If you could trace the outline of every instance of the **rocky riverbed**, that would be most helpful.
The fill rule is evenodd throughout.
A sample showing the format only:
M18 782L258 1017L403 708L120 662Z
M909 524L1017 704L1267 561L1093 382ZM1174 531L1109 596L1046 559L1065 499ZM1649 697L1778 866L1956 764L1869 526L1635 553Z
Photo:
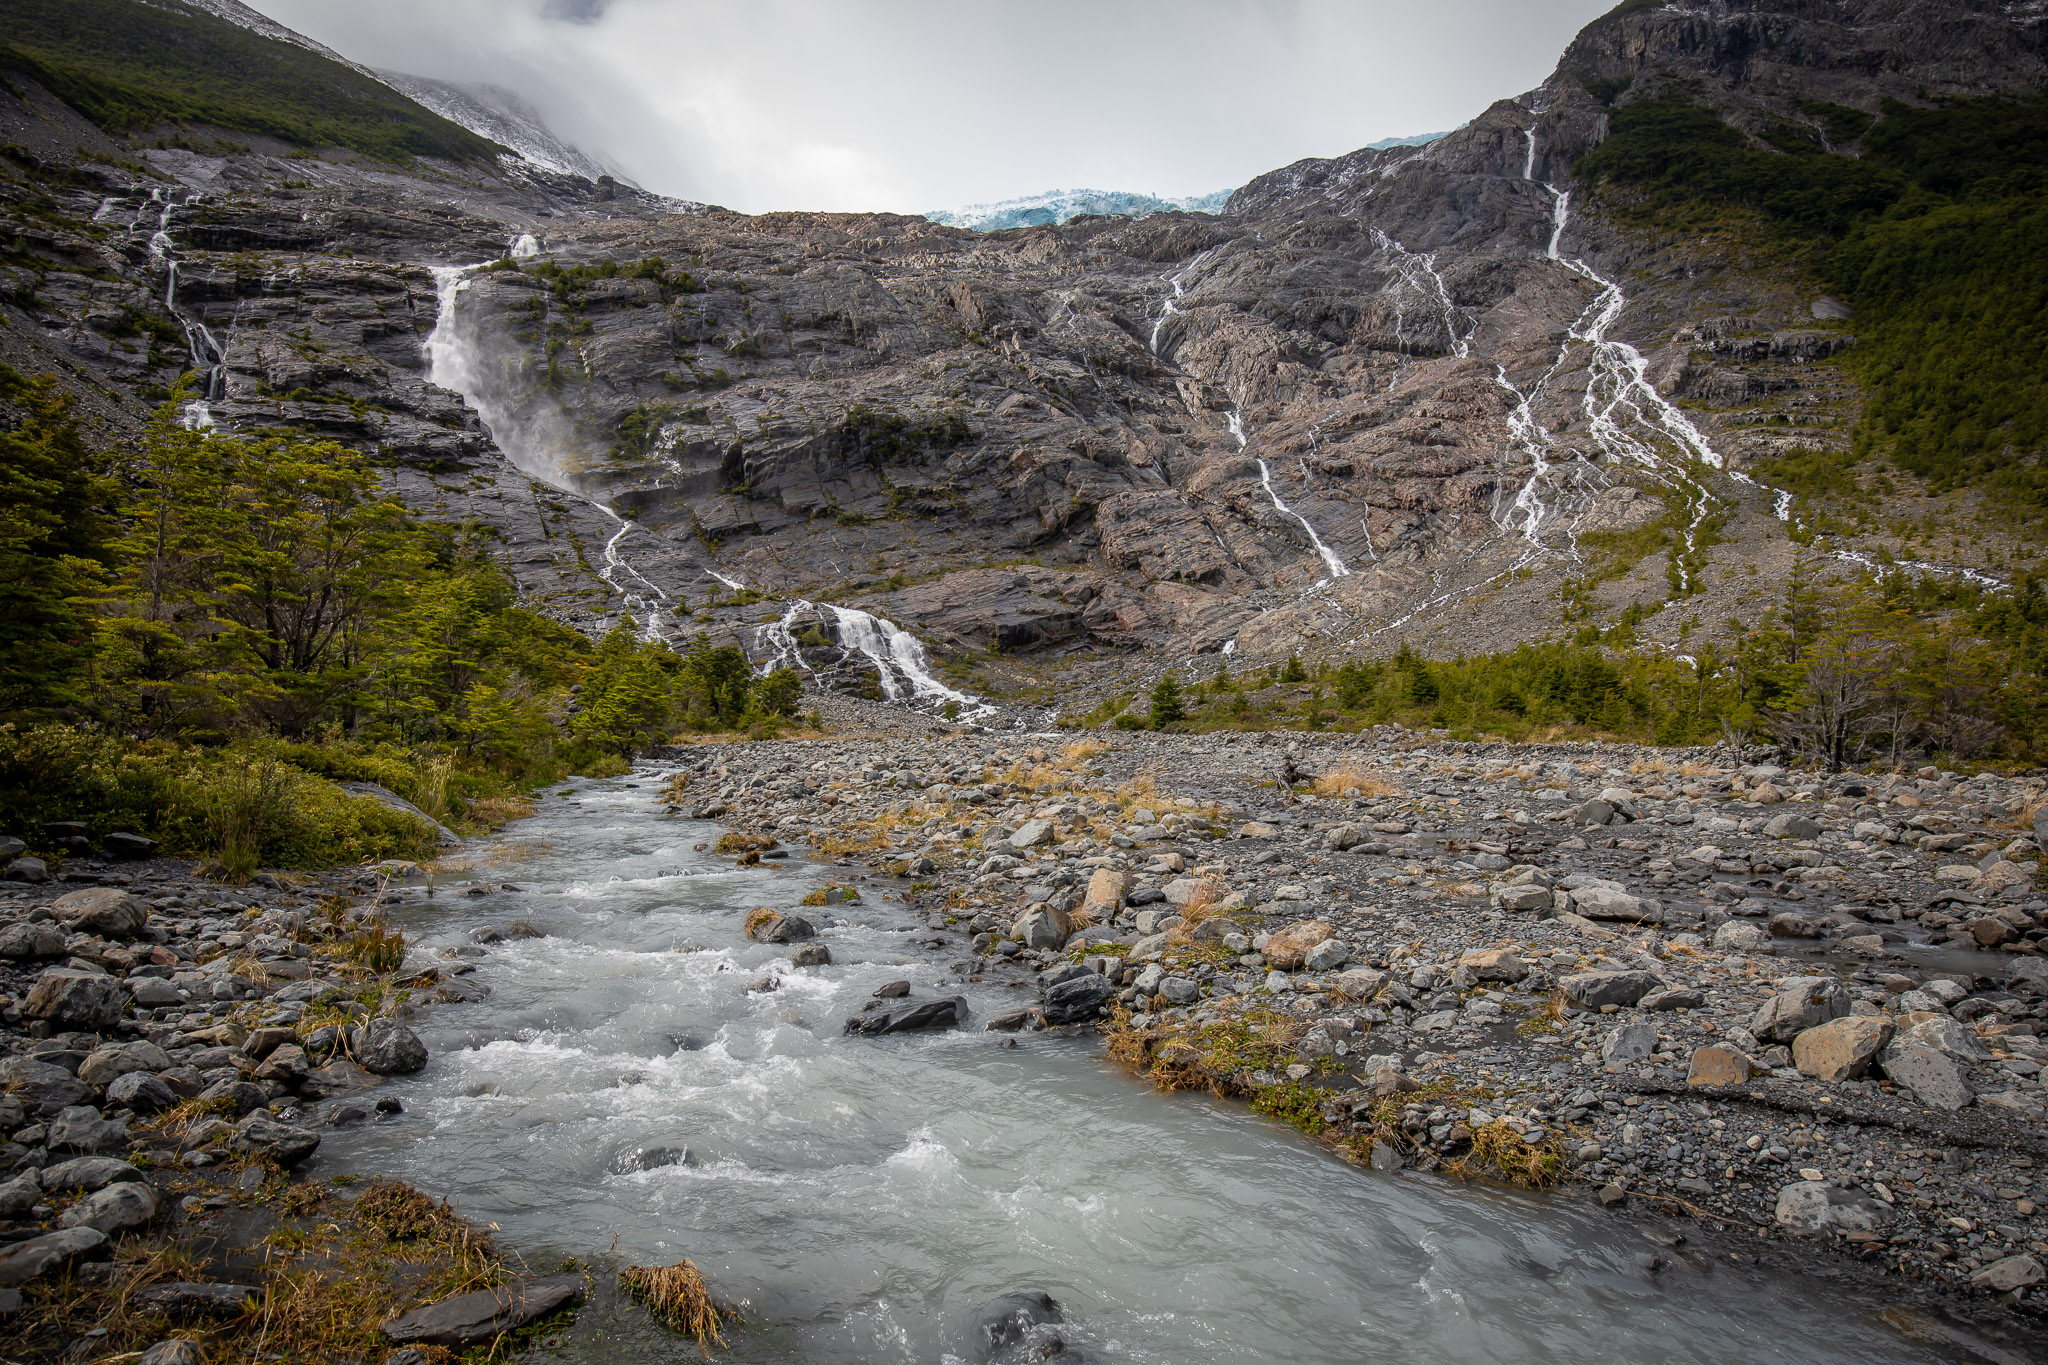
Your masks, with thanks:
M1367 1164L1570 1184L1611 1207L1649 1206L1747 1237L1730 1252L1854 1264L1991 1313L2036 1311L2047 1253L2043 1062L2048 1056L2048 904L2037 881L2043 782L1922 769L1900 774L1798 772L1728 751L1453 743L1390 728L1360 736L933 737L898 722L888 736L674 751L676 809L906 882L961 974L1035 971L1040 1004L972 1025L1005 1030L1092 1024L1110 1034L1113 1052L1163 1085L1244 1096Z
M2047 901L2038 890L2040 781L1939 772L1807 774L1729 751L1461 744L1412 733L1070 737L957 732L903 712L833 702L835 732L817 740L686 746L658 754L630 799L727 830L717 848L737 864L812 856L826 864L747 931L802 964L831 958L810 935L863 887L909 903L924 926L903 941L933 964L842 1022L865 1036L926 1029L1103 1031L1112 1055L1159 1085L1240 1097L1362 1165L1565 1187L1563 1196L1658 1220L1639 1260L1649 1275L1677 1251L1857 1277L1996 1336L2038 1312L2047 1247L2041 1029L2048 1023ZM91 1310L139 1347L162 1322L238 1313L271 1273L251 1248L324 1219L355 1227L353 1190L287 1177L334 1134L401 1118L392 1082L427 1065L418 1012L481 997L471 971L497 944L406 950L380 927L379 908L421 903L435 885L394 866L228 887L104 837L56 866L17 857L0 892L1 1302L55 1351L93 1327L62 1306ZM496 1260L480 1281L418 1276L390 1289L393 1309L480 1285L503 1296L517 1273ZM159 1317L115 1318L142 1289L185 1295ZM971 1014L954 996L1014 985L1017 1007ZM180 1279L144 1258L203 1247ZM440 884L441 896L518 891Z

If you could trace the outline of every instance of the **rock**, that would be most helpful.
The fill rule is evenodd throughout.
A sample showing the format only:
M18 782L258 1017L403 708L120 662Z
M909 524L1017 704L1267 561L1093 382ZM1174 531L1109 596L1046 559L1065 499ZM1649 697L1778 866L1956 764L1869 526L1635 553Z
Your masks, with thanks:
M1705 998L1702 992L1695 988L1677 987L1656 990L1643 997L1638 1003L1638 1008L1647 1011L1661 1011L1699 1008L1704 1004Z
M1470 950L1461 956L1458 966L1470 970L1477 981L1518 982L1529 976L1529 967L1518 957L1507 949Z
M1242 824L1236 830L1237 837L1258 840L1270 840L1278 837L1279 831L1277 827L1266 822L1250 821Z
M203 1102L223 1102L238 1116L264 1107L268 1097L262 1088L248 1081L224 1079L207 1087L198 1098Z
M1011 935L1020 941L1028 949L1057 949L1064 945L1071 931L1069 918L1048 904L1036 904L1029 908L1012 926Z
M1614 920L1645 923L1660 923L1663 917L1661 907L1657 901L1637 897L1612 887L1594 885L1575 889L1571 893L1574 911L1586 918L1596 920Z
M1693 1088L1743 1085L1760 1067L1744 1053L1731 1047L1707 1046L1694 1049L1691 1057L1687 1083Z
M1102 922L1114 916L1121 908L1128 889L1128 879L1123 873L1107 868L1097 868L1092 875L1085 893L1083 908L1096 922Z
M1034 1025L1043 1026L1044 1022L1042 1015L1036 1007L1027 1007L1001 1013L991 1017L985 1025L985 1031L1004 1032L1015 1032Z
M1981 1288L2003 1293L2041 1283L2048 1275L2040 1260L2031 1255L2021 1254L2003 1258L1975 1272L1971 1277L1971 1282Z
M70 1159L47 1167L39 1173L41 1188L47 1190L77 1190L94 1192L114 1183L143 1181L145 1177L142 1171L128 1162L112 1158L95 1156Z
M969 1013L964 997L954 997L914 1002L891 1008L873 1010L846 1020L844 1034L870 1037L896 1033L959 1027L967 1021Z
M148 1311L177 1315L241 1315L263 1300L263 1290L254 1286L219 1283L174 1282L151 1285L137 1291L131 1297L132 1303Z
M1320 846L1327 851L1344 852L1372 840L1373 832L1368 826L1347 823L1337 825L1324 832Z
M25 1218L42 1201L43 1191L37 1180L35 1172L31 1171L0 1184L0 1219L17 1220Z
M350 1093L376 1085L380 1078L346 1059L337 1059L309 1072L299 1085L301 1095L316 1101Z
M171 981L155 977L129 978L126 985L133 1003L140 1008L154 1008L175 1007L185 1003L186 995Z
M1895 1041L1879 1055L1879 1065L1887 1077L1930 1107L1946 1111L1960 1110L1970 1104L1975 1095L1960 1067L1948 1056L1930 1047Z
M0 1248L0 1287L17 1286L39 1277L76 1259L99 1251L107 1244L107 1235L93 1228L80 1226L45 1234Z
M61 1228L89 1227L108 1235L145 1227L156 1218L162 1202L154 1188L144 1183L124 1181L108 1185L88 1196L59 1217L58 1223Z
M1897 1043L1929 1047L1960 1063L1967 1065L1990 1060L1990 1055L1967 1026L1947 1015L1916 1011L1901 1015Z
M299 1164L311 1156L320 1144L320 1138L311 1131L277 1122L262 1114L252 1114L238 1125L231 1147L235 1150L258 1156L286 1168Z
M816 929L808 920L796 915L771 914L767 918L756 920L750 914L747 936L756 942L774 944L786 944L810 939L816 937Z
M155 1072L169 1069L172 1061L160 1048L146 1041L103 1046L94 1050L79 1067L78 1078L97 1088L104 1088L118 1078L137 1071Z
M1377 996L1389 979L1385 972L1369 968L1353 967L1338 974L1331 984L1334 989L1343 994L1359 1000L1370 1000Z
M1097 1017L1117 990L1106 977L1090 972L1085 975L1061 982L1046 991L1042 1006L1046 1024L1055 1026L1086 1022Z
M379 1019L352 1031L351 1049L357 1062L366 1070L377 1075L411 1074L423 1070L429 1059L428 1051L415 1032L404 1024L388 1019Z
M1790 1232L1806 1234L1860 1232L1873 1232L1887 1224L1892 1216L1891 1210L1881 1201L1857 1191L1840 1189L1822 1181L1801 1181L1782 1187L1776 1200L1775 1221Z
M0 932L0 958L21 961L44 958L64 957L66 950L66 935L53 924L42 922L24 922L13 923Z
M1021 851L1053 842L1057 831L1051 821L1034 819L1025 822L1005 842L1011 848Z
M1659 1033L1654 1025L1643 1023L1630 1023L1611 1029L1602 1037L1600 1048L1603 1061L1612 1069L1649 1058L1655 1052Z
M457 1347L489 1341L580 1300L585 1292L582 1276L568 1275L516 1282L494 1289L457 1296L401 1315L382 1324L381 1332L392 1343Z
M1343 966L1350 958L1349 949L1339 940L1331 938L1316 944L1307 950L1302 959L1302 968L1312 972L1328 972Z
M92 1089L64 1068L26 1056L0 1057L0 1089L10 1092L28 1108L44 1116L51 1116L90 1097Z
M1773 816L1764 826L1765 835L1772 838L1786 840L1807 840L1819 838L1822 832L1820 824L1809 816L1797 812L1787 811Z
M1605 1005L1631 1006L1662 984L1653 974L1638 970L1597 970L1568 975L1560 979L1559 984L1569 1002L1583 1009L1596 1010Z
M50 876L47 865L42 859L31 857L17 857L8 863L0 878L8 881L35 884L47 883Z
M1772 946L1770 933L1763 927L1743 920L1729 920L1716 928L1712 943L1716 950L1727 952L1746 952L1769 951Z
M832 958L829 948L820 942L813 941L799 945L789 960L795 968L831 966Z
M1751 1032L1760 1039L1789 1044L1801 1032L1850 1013L1853 1001L1838 979L1831 977L1806 976L1780 980L1777 994L1757 1011L1750 1025Z
M288 1044L272 1050L252 1075L257 1082L277 1082L293 1088L311 1072L303 1050L298 1045Z
M1323 921L1311 920L1288 926L1272 935L1263 951L1270 966L1280 971L1300 970L1310 949L1334 937L1334 929Z
M51 1150L87 1153L103 1153L127 1150L130 1138L125 1119L117 1120L103 1119L97 1109L87 1106L71 1106L60 1111L50 1123L46 1142Z
M1065 1317L1058 1303L1045 1293L1034 1291L1004 1295L981 1305L974 1313L970 1334L975 1343L977 1355L983 1358L1023 1340L1035 1327L1063 1322Z
M49 968L40 975L21 1008L29 1017L46 1021L59 1028L93 1031L109 1028L119 1019L128 1002L128 995L114 978L63 968Z
M156 1343L143 1352L136 1365L204 1365L204 1357L200 1347L193 1341L181 1339L171 1339ZM386 1365L392 1365L396 1357L387 1357Z
M1976 889L1987 894L1995 894L2014 886L2028 888L2035 885L2038 879L2038 864L2031 862L1998 861L1984 871L1976 884Z
M52 902L51 911L67 930L96 934L110 939L132 940L142 932L148 917L148 905L126 891L110 887L99 887L70 893Z
M154 856L158 846L156 841L130 832L116 831L108 834L102 842L103 852L108 859L120 861L134 861L145 860Z
M1794 1062L1799 1070L1824 1082L1834 1082L1863 1075L1892 1036L1893 1027L1888 1020L1863 1016L1844 1016L1800 1032L1791 1043Z
M1495 887L1491 894L1495 904L1504 910L1514 912L1547 912L1554 907L1554 897L1552 889L1533 883Z

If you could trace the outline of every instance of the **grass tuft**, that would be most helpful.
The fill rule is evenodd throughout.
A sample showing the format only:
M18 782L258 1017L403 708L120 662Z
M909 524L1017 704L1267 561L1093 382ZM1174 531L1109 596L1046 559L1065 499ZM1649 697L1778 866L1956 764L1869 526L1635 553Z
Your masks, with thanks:
M711 1343L727 1348L721 1326L739 1322L738 1313L720 1307L713 1299L701 1274L692 1262L686 1259L667 1267L628 1267L619 1274L621 1289L645 1307L654 1318L681 1334L692 1337L702 1353L708 1356Z

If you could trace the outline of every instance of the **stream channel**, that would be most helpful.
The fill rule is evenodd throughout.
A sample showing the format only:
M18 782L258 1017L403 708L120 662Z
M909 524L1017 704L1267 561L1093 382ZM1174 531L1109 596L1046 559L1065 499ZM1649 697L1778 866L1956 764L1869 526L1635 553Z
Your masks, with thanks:
M1002 982L966 983L948 969L966 953L957 935L941 949L887 880L864 882L865 903L815 910L833 965L792 971L785 950L747 942L740 921L754 904L786 909L847 870L801 859L753 870L692 848L717 838L716 826L661 814L654 766L627 778L555 788L535 816L469 848L470 869L393 912L420 954L471 942L471 930L526 920L547 935L492 944L468 979L491 988L482 1002L428 1007L414 1022L434 1054L426 1071L392 1085L405 1114L327 1133L313 1173L391 1175L452 1201L545 1273L566 1256L589 1258L601 1283L613 1264L695 1261L722 1298L744 1301L748 1323L731 1336L735 1363L981 1362L970 1328L977 1307L1006 1292L1046 1290L1066 1309L1064 1360L1179 1365L1361 1362L1899 1362L1980 1358L1901 1336L1878 1315L1884 1304L1813 1280L1764 1275L1678 1248L1653 1275L1636 1222L1569 1201L1354 1168L1234 1103L1152 1093L1104 1059L1099 1038L989 1035L978 1021L1031 998ZM600 1291L543 1358L614 1365L699 1358L600 1284ZM865 1040L842 1038L841 1026L883 982L909 978L915 997L964 993L977 1016L964 1031Z

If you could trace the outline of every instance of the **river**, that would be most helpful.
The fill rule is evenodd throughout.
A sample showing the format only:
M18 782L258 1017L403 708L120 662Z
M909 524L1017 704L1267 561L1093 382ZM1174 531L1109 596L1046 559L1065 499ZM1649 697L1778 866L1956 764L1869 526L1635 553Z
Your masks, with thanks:
M406 1112L383 1122L329 1131L314 1173L366 1172L403 1178L455 1204L548 1269L561 1256L656 1265L691 1257L722 1296L745 1302L749 1324L732 1336L734 1362L980 1362L968 1329L976 1307L997 1294L1044 1289L1065 1305L1067 1360L1174 1365L1363 1362L1919 1362L1950 1357L1885 1325L1877 1302L1651 1245L1634 1218L1554 1199L1353 1168L1235 1104L1153 1093L1109 1064L1097 1039L979 1033L979 1019L1031 997L1002 983L964 983L948 969L966 954L958 934L941 949L887 881L865 883L862 903L802 912L826 918L832 966L788 970L785 951L748 943L739 926L749 906L794 907L806 893L859 870L800 860L752 870L695 849L718 829L661 813L654 766L625 779L573 783L548 794L536 816L470 848L470 866L394 916L423 955L470 942L472 929L526 921L546 935L491 944L470 979L491 988L482 1002L432 1007L414 1021L434 1054L425 1072L390 1085ZM697 1359L695 1349L602 1294L544 1358L612 1364ZM905 978L918 996L965 993L978 1019L967 1031L874 1040L843 1039L840 1025L883 983Z

